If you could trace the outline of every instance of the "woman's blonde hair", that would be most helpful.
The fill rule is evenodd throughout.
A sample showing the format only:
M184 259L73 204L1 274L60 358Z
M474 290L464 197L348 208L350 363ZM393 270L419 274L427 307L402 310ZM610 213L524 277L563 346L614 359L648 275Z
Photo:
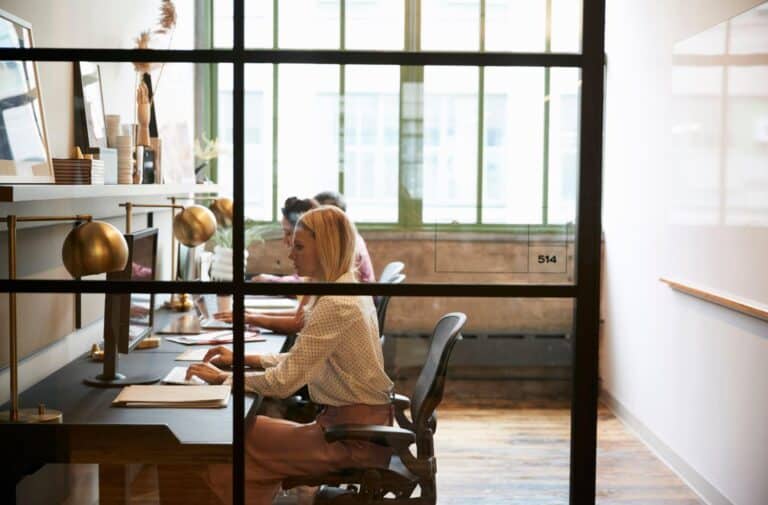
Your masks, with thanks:
M327 205L307 211L299 219L296 228L303 228L312 234L316 242L319 262L323 272L323 279L317 279L328 282L333 282L343 275L354 271L355 250L357 233L353 223L349 220L344 212L336 207Z

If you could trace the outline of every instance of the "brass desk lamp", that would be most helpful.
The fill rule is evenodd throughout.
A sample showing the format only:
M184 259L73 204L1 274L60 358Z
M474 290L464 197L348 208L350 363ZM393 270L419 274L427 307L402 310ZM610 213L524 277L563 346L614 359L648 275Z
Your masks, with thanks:
M62 248L63 263L70 275L77 277L121 270L125 268L128 257L128 247L122 233L112 225L104 222L93 221L91 215L61 216L34 216L22 217L10 215L0 220L7 223L8 235L8 275L11 280L16 279L16 230L18 222L63 221L86 221L68 233ZM23 423L52 422L60 422L62 415L60 411L48 410L42 405L36 409L20 409L18 395L18 370L16 293L10 291L9 296L10 385L11 407L10 411L0 412L0 422Z
M170 208L172 213L172 236L171 240L172 268L175 274L177 266L176 240L188 247L195 247L205 242L215 233L217 227L215 215L207 208L200 205L191 205L185 206L176 204L176 198L171 196L171 204L136 204L127 202L118 205L126 208L126 233L131 233L133 208ZM172 293L170 306L173 310L184 311L189 310L192 306L187 294L181 294L177 297ZM181 212L175 213L178 208Z
M216 219L218 226L226 228L231 227L233 222L234 204L230 198L224 197L202 196L195 196L193 197L169 197L170 200L183 200L206 201L211 201L208 208L212 211Z

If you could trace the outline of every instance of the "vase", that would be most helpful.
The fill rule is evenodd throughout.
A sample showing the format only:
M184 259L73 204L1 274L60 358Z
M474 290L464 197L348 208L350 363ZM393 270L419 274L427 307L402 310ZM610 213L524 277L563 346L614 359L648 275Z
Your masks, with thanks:
M212 280L233 281L233 273L232 260L233 252L232 248L220 246L215 246L210 276ZM247 260L248 256L248 251L244 250L244 259ZM244 263L244 274L245 272L245 262Z

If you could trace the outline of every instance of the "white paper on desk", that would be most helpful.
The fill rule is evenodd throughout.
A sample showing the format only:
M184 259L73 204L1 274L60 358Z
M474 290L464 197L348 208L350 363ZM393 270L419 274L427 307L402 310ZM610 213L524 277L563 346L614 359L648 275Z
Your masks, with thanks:
M297 299L264 297L265 298L258 297L253 298L246 298L244 301L245 308L254 309L260 309L264 310L271 309L296 309L298 303Z
M124 387L112 403L117 406L136 407L218 408L226 406L229 400L231 389L229 385L192 385L185 387L181 387L173 385L133 385Z
M187 380L186 375L188 367L180 366L176 366L160 381L164 384L187 385L206 385L207 383L199 377L194 376Z
M223 332L213 332L197 335L166 336L166 340L185 345L215 345L231 343L233 339L232 331L225 331ZM247 331L244 336L245 342L255 342L266 341L266 338L261 336L258 332Z
M175 358L175 361L185 361L202 362L208 350L213 347L197 347L184 351ZM246 354L259 352L259 350L264 348L259 346L259 343L247 342L245 344L245 352ZM233 345L227 344L222 346L231 350Z

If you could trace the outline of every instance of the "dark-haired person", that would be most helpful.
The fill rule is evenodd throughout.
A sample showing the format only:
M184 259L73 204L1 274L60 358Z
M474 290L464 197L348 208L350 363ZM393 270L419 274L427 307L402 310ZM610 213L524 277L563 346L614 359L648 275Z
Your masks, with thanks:
M246 310L245 319L247 324L265 328L281 334L291 335L299 332L303 326L304 322L303 310L307 300L306 296L302 298L296 311L289 313L252 312ZM296 197L290 197L285 200L284 205L281 209L282 216L281 223L283 234L283 242L290 250L295 227L298 221L303 214L320 206L315 199L300 199ZM304 282L298 273L282 276L263 274L256 276L251 280L265 282ZM226 321L232 321L232 311L214 313L215 318Z
M246 389L266 397L285 398L306 383L313 403L325 406L314 422L303 424L259 415L249 420L246 430L246 494L249 504L269 505L286 477L337 471L353 464L386 467L391 455L390 449L366 442L325 442L324 429L339 424L392 424L390 393L393 385L384 370L376 312L370 296L324 296L312 297L306 313L306 323L290 352L277 355L245 355L245 364L266 369L264 373L245 375ZM299 274L317 282L354 282L355 228L343 212L336 207L324 206L307 212L300 218L296 227L290 256ZM231 383L231 374L215 366L232 364L232 351L220 345L208 351L203 362L191 365L186 376L197 376L212 384ZM212 465L208 471L208 482L225 503L231 502L231 465Z
M367 246L361 235L357 232L356 239L356 250L355 263L357 279L361 282L376 282L375 274ZM341 209L342 211L346 212L346 201L343 195L337 191L329 191L319 192L313 199L321 205L331 205Z

